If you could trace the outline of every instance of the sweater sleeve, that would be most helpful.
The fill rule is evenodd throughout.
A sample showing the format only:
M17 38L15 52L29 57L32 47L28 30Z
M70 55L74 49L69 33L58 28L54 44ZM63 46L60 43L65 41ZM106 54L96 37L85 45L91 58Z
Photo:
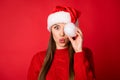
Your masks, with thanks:
M75 76L75 80L94 80L93 77L92 71L90 71L88 70L89 66L87 59L86 61L84 55L86 53L82 52L78 52L74 54L74 66Z
M28 71L27 80L38 80L38 76L41 68L42 66L42 62L41 58L42 58L40 54L41 53L36 53L38 54L34 55L30 64Z

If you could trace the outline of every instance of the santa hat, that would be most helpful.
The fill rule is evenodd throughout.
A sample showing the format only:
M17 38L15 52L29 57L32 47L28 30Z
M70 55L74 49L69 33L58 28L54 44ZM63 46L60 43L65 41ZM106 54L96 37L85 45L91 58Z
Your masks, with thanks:
M51 26L58 23L64 23L69 24L70 23L71 24L72 23L77 26L78 26L78 20L80 13L75 9L70 7L56 6L54 10L52 12L48 17L47 22L47 29L50 31Z

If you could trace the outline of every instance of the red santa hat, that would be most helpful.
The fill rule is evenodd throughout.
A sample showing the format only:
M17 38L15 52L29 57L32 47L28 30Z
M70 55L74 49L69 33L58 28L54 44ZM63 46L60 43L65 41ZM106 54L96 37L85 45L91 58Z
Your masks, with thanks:
M80 15L79 11L78 11L75 9L70 7L56 6L54 10L52 12L48 17L47 22L47 29L50 31L51 26L58 23L64 23L69 24L70 23L71 24L72 23L76 25L77 27L78 25L78 19Z

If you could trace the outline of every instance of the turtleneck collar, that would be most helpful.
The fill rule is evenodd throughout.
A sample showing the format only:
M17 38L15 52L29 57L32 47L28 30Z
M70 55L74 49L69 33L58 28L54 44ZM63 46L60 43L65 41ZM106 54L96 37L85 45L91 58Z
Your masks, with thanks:
M63 53L68 53L68 48L63 48L65 49L57 49L56 48L55 53L63 54L61 53L65 54Z

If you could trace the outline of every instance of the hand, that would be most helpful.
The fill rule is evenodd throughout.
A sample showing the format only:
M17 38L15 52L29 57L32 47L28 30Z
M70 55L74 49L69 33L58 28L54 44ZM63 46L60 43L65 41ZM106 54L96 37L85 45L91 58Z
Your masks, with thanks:
M72 37L68 36L69 39L72 45L74 50L76 51L74 52L82 52L82 49L83 37L81 30L78 28L77 27L76 36L74 40Z

